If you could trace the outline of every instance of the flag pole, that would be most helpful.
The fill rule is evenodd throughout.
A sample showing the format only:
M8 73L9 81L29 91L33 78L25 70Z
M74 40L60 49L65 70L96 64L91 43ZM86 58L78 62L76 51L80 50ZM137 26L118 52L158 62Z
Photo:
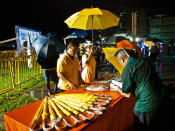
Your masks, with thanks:
M8 42L13 41L17 39L17 37L9 39L1 41L0 40L0 44L2 44Z

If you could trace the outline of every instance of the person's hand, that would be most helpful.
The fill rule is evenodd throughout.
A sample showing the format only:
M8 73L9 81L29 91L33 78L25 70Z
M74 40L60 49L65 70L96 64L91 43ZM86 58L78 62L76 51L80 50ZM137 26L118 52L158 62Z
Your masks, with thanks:
M90 55L93 54L93 46L91 46L90 51Z
M71 90L74 90L78 88L72 83L70 82L68 83Z

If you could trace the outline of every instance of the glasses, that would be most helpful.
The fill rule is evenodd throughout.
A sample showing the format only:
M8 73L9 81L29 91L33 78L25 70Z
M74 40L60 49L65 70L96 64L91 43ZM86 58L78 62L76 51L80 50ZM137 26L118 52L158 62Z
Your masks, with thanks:
M85 48L92 48L92 46L88 46Z
M75 51L79 51L79 47L70 47L71 50Z

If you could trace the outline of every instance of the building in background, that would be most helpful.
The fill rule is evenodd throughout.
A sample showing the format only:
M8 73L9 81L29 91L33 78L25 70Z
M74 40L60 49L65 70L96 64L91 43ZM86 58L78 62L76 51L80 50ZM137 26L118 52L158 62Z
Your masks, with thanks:
M132 19L131 22L131 28L132 36L136 37L137 35L137 24L138 26L137 21L137 11L132 11L131 14Z
M149 9L144 8L140 8L138 9L126 9L127 11L126 10L125 22L126 20L124 27L125 25L125 30L126 28L125 33L126 31L128 35L135 37L141 37L139 38L147 37L149 33L148 17L148 15L147 10Z
M108 29L102 31L102 36L109 37L107 36L111 36L115 34L123 34L121 33L128 34L126 35L132 37L132 40L135 40L137 38L147 38L151 37L160 39L161 40L165 43L169 43L171 41L175 41L175 17L173 12L169 12L169 10L162 8L151 8L153 9L145 8L129 8L122 7L114 10L113 9L113 13L120 17L119 25L115 27L112 27Z
M149 21L148 17L149 19L148 13L148 9L144 8L140 8L142 9L139 9L138 13L137 24L137 36L142 37L148 37L149 35Z
M171 43L171 41L175 41L175 16L162 16L160 15L159 17L150 19L150 23L149 21L150 27L150 37L154 37L159 39L168 44L169 43Z
M107 37L112 35L114 34L118 34L125 33L129 36L136 37L147 37L149 33L148 16L147 9L145 8L136 9L134 8L120 8L114 11L114 13L119 17L120 17L119 25L115 27L110 28L103 31L102 30L102 35Z

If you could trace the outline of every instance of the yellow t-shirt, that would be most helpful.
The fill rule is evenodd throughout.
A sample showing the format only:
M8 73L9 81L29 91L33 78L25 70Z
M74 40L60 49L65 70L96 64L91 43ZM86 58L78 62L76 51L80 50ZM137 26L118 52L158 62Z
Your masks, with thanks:
M95 80L95 76L96 64L95 56L93 55L91 56L89 64L87 64L85 63L88 57L88 55L83 55L82 58L82 64L83 70L81 75L83 80L84 80L85 83L89 83Z
M66 53L68 52L66 52L62 55L61 55L57 62L57 72L60 72L61 73L70 81L76 86L78 86L78 79L79 65L79 61L77 57L75 55L73 60L71 57ZM60 87L60 89L65 90L69 90L70 88L68 84L68 83L65 82L61 79L59 79L58 87Z

